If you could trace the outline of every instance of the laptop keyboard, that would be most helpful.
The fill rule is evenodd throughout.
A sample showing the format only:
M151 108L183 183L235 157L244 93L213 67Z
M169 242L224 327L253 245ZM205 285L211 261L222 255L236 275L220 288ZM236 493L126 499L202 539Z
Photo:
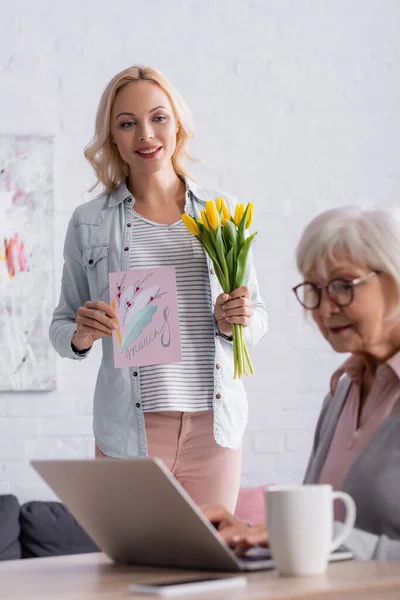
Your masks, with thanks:
M271 554L269 548L257 547L249 549L245 556L240 557L240 560L246 562L251 562L263 560L267 560L271 559Z

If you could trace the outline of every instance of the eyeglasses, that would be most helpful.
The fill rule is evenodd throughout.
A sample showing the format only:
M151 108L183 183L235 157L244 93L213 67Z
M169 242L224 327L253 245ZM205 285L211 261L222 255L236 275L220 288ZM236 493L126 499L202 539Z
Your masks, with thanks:
M330 300L340 307L345 307L351 304L354 298L354 287L365 282L379 272L377 271L372 271L364 276L352 280L336 279L329 281L327 285L319 286L309 282L304 282L293 288L296 298L303 307L309 310L315 310L320 306L322 295L322 291L325 290Z

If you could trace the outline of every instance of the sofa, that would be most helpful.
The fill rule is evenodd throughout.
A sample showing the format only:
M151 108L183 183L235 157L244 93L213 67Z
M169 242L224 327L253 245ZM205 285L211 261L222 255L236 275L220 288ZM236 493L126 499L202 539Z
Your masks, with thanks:
M62 503L53 501L33 501L20 505L16 497L12 495L0 495L0 560L8 560L94 552L99 551L98 547L80 526L72 515ZM261 486L250 488L241 488L236 508L235 515L243 521L257 523L265 520L265 514L264 493L267 486Z
M16 497L12 495L0 495L0 560L9 560L93 552L100 551L97 546L80 526L71 514L61 502L55 502L33 501L20 505Z

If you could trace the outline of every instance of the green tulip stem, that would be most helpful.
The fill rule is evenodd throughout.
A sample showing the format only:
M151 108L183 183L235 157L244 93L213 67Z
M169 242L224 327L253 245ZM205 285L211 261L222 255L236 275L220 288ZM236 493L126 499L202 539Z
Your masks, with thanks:
M245 372L245 359L244 350L243 331L243 327L242 325L238 325L240 337L241 360L241 376L243 376Z
M237 335L235 327L235 325L234 324L232 330L233 344L233 348L234 368L234 379L238 379L238 344Z
M248 351L246 343L244 341L244 350L246 359L250 372L251 375L254 375L254 368Z
M246 363L246 354L247 350L245 341L244 340L243 330L243 326L240 326L241 344L242 352L242 356L243 370L242 375L244 374L248 377L248 373Z

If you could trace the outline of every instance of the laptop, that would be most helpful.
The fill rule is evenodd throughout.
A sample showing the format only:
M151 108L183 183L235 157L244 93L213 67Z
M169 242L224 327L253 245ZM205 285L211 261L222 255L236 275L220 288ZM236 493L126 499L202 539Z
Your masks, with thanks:
M244 557L238 557L223 539L160 459L154 458L119 460L103 458L82 460L35 460L30 463L70 511L83 528L104 553L117 563L151 566L189 568L200 570L237 571L249 571L275 568L269 549L255 548ZM341 560L352 558L352 554L347 551L332 553L331 560Z

